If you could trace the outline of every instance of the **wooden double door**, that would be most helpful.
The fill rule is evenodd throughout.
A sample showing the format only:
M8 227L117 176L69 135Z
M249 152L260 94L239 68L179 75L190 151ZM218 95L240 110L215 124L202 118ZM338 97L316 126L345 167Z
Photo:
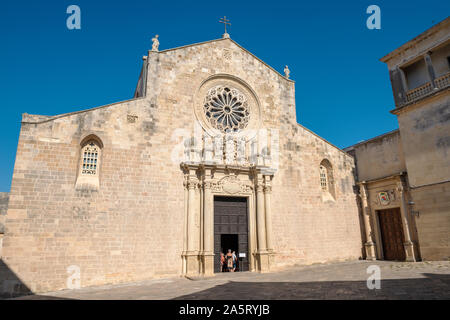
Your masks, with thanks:
M238 259L237 271L249 271L248 242L248 209L247 198L243 197L232 197L214 196L214 251L215 255L214 268L214 272L221 272L220 259L220 253L226 254L228 248L236 252Z
M394 260L403 261L406 259L406 255L404 247L404 237L402 221L400 210L399 208L389 209L381 210L377 211L378 215L382 243L383 249L384 260Z

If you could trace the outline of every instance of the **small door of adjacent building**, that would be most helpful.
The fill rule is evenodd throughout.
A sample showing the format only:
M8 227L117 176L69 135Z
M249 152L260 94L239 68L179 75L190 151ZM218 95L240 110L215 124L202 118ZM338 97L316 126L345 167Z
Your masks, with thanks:
M401 217L400 208L394 208L392 209L378 210L378 216L383 249L384 260L396 260L403 261L406 259L406 255L403 243L404 243L404 236L402 222Z
M214 251L215 255L214 268L214 272L221 272L220 261L220 253L226 253L228 249L235 251L238 258L238 271L249 271L248 242L248 211L247 198L243 197L232 197L214 196Z

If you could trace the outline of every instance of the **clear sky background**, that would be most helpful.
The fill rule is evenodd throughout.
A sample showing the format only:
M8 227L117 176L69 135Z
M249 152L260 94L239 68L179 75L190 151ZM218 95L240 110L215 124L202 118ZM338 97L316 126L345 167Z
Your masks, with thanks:
M0 156L0 191L9 191L14 164L22 113L52 115L81 110L132 98L142 63L142 57L151 47L151 38L156 34L160 34L160 50L220 38L223 32L223 25L217 22L224 14L232 21L229 31L231 38L283 74L284 65L289 65L292 79L296 81L297 121L339 147L345 147L397 128L396 117L388 112L394 107L387 66L378 59L447 17L450 12L450 2L445 0L297 1L271 0L241 1L205 1L101 0L17 1L5 0L0 4L0 105L1 109L0 130L2 145ZM66 26L67 6L75 4L81 8L81 30L68 30ZM381 30L368 30L366 8L373 3L381 8Z

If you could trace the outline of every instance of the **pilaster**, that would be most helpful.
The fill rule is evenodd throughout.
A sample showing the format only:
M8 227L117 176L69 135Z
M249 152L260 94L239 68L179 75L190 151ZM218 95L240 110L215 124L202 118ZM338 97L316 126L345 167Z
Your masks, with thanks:
M360 183L360 195L361 199L362 211L364 222L366 241L364 245L366 253L366 260L376 260L375 243L373 240L373 233L370 222L370 215L371 211L369 206L368 195L367 185L364 183Z
M406 187L403 180L397 183L397 190L400 196L400 209L402 218L402 222L403 230L405 238L404 246L406 255L406 261L415 262L416 260L414 244L411 240L411 236L410 227L406 202Z

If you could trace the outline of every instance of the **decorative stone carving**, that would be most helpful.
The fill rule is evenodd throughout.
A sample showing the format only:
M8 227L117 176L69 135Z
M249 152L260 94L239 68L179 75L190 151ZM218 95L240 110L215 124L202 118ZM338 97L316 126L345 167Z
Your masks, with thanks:
M378 193L378 199L381 205L388 205L390 202L389 195L387 191L383 191Z
M135 123L138 117L139 116L129 114L128 116L127 114L127 122L130 123Z
M159 49L159 39L158 41L159 35L155 35L155 36L156 37L152 38L152 48L151 52L152 51L158 52L159 51L158 47Z
M285 76L288 80L290 76L290 71L287 65L286 65L284 69Z
M223 183L222 187L224 192L231 194L235 194L240 192L241 190L241 185L229 179Z
M248 104L246 96L237 89L230 86L223 86L219 85L210 89L204 101L204 111L206 116L209 120L213 127L223 132L237 132L238 130L246 128L248 124L250 115L248 108Z
M239 180L236 176L232 175L231 175L224 177L215 183L212 184L212 190L215 192L223 192L229 194L243 194L250 193L252 190L251 186Z
M389 189L391 190L386 190L377 192L377 195L373 201L373 204L379 206L386 206L395 203L397 200L396 193L395 189Z
M232 54L231 50L227 49L223 49L223 57L224 59L229 61L230 59L231 61Z
M255 138L261 126L261 111L260 104L256 95L249 85L241 79L231 75L225 74L217 74L209 77L203 81L195 95L194 100L194 109L195 115L200 125L210 137L222 136L225 133L234 133L245 138L247 142ZM229 97L229 92L222 92L225 87L233 91ZM218 87L222 88L221 92L212 91ZM222 98L231 98L232 99L228 101ZM219 101L214 101L215 97ZM219 94L222 99L220 101Z

